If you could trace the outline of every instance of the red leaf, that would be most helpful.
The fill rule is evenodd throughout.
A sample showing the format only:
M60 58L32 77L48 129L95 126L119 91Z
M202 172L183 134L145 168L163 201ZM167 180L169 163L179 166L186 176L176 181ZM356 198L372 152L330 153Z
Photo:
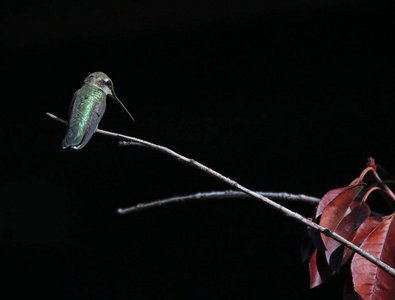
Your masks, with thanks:
M302 262L306 262L309 258L310 259L315 249L313 243L312 245L311 237L311 233L312 229L311 228L307 228L305 235L303 237L301 245L301 258Z
M344 217L340 222L335 232L345 238L348 238L352 232L362 224L368 217L370 213L370 210L368 206L365 202L357 202L353 201L350 206L351 212ZM340 267L342 264L344 248L342 244L335 240L329 239L327 242L327 246L326 257L329 264L331 268L335 271L339 271Z
M318 205L317 206L315 215L315 219L319 217L322 213L326 206L332 202L336 197L345 191L351 188L349 187L351 186L346 186L348 187L344 187L331 190L326 193L321 199Z
M343 300L363 300L355 291L353 285L351 274L348 274L345 280L343 291Z
M336 193L332 193L334 198L331 202L327 204L325 208L323 209L320 221L320 225L327 228L332 231L336 231L339 225L347 213L351 212L350 207L353 202L355 198L360 192L364 186L364 185L360 183L355 185L347 187L346 189L338 189L332 191L339 191ZM326 246L330 238L321 233L322 240L325 246Z
M334 272L330 268L327 263L326 260L324 252L315 250L310 260L309 266L310 276L310 288L313 288L319 285L329 278Z
M390 275L375 265L356 253L351 263L351 269L355 291L364 299L367 300L395 299L395 278ZM360 248L368 252L385 263L394 268L395 266L395 214L383 218L383 220L370 234L363 242L360 246Z
M366 221L362 223L360 227L350 235L347 239L351 242L357 246L361 246L360 245L366 238L380 223L383 219L384 218L371 216L366 219ZM342 265L346 263L348 260L354 253L353 251L346 247L345 248L345 252L344 250Z
M311 230L310 235L312 244L317 250L322 251L326 251L326 248L322 240L320 232L316 230ZM321 216L320 216L314 220L315 222L319 224Z

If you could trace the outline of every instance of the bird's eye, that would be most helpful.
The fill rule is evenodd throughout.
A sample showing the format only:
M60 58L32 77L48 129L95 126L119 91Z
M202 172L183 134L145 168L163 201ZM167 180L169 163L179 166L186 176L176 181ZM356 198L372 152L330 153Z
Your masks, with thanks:
M105 81L107 85L107 86L111 87L112 85L112 84L111 80L107 80Z

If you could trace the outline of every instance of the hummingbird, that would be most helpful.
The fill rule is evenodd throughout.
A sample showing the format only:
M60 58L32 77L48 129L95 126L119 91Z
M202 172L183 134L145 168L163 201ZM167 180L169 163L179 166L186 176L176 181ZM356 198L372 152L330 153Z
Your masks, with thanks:
M70 147L78 150L83 148L89 141L96 130L102 118L106 108L106 98L108 96L118 101L128 114L133 121L135 120L115 94L113 84L110 78L103 72L94 72L85 78L84 83L80 89L75 92L69 110L69 121L66 135L63 140L62 145L63 149Z

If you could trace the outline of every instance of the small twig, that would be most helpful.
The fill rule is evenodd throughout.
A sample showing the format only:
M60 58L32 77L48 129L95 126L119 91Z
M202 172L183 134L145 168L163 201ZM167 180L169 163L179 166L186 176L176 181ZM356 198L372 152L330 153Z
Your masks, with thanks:
M162 205L167 204L186 201L191 200L199 200L239 198L250 198L252 197L242 192L229 190L227 191L223 191L201 192L194 194L182 196L177 196L154 201L146 203L140 203L134 206L126 208L120 208L116 211L120 214L125 214L151 208ZM271 192L255 192L265 197L270 197L271 199L275 199L289 201L299 201L306 202L312 204L316 204L321 200L318 198L301 194L292 194L283 192L279 193Z
M309 227L314 229L335 240L357 253L383 270L387 273L395 277L395 270L375 257L371 254L363 250L336 233L331 231L328 229L315 223L299 214L279 204L270 199L259 194L241 185L235 181L200 163L194 160L181 155L170 149L163 146L157 145L144 140L116 133L97 129L96 132L100 134L114 137L124 141L141 143L153 149L167 154L179 160L197 168L202 171L222 181L230 186L251 196L252 197L261 201L280 212L287 217L289 217ZM47 112L47 116L64 124L67 124L67 122Z
M381 179L377 172L373 172L374 176L376 180L379 184L380 186L384 191L392 200L395 204L395 196L391 189L388 187L386 183L382 180Z
M117 211L118 214L126 214L156 207L168 204L182 202L190 200L230 199L233 198L252 198L251 196L246 194L242 192L237 191L227 190L228 191L223 191L201 192L193 194L181 196L176 196L153 201L145 203L139 203L136 205L126 208L118 208ZM275 199L285 201L298 201L307 203L312 204L317 204L321 199L315 197L302 194L292 194L284 192L256 192L263 196L267 197L271 199ZM384 215L375 211L371 211L371 216L376 216L383 217Z

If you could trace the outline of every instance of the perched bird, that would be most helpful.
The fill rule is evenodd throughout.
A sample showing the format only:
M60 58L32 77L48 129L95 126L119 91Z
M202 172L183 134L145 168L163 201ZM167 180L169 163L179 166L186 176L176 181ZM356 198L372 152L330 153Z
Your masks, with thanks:
M115 94L113 84L110 78L103 72L94 72L84 79L84 83L80 89L75 92L69 110L69 122L66 135L62 143L63 149L70 147L74 149L82 149L89 141L96 130L101 120L106 108L106 99L108 95L119 102L129 115L134 122L134 120L132 116Z

